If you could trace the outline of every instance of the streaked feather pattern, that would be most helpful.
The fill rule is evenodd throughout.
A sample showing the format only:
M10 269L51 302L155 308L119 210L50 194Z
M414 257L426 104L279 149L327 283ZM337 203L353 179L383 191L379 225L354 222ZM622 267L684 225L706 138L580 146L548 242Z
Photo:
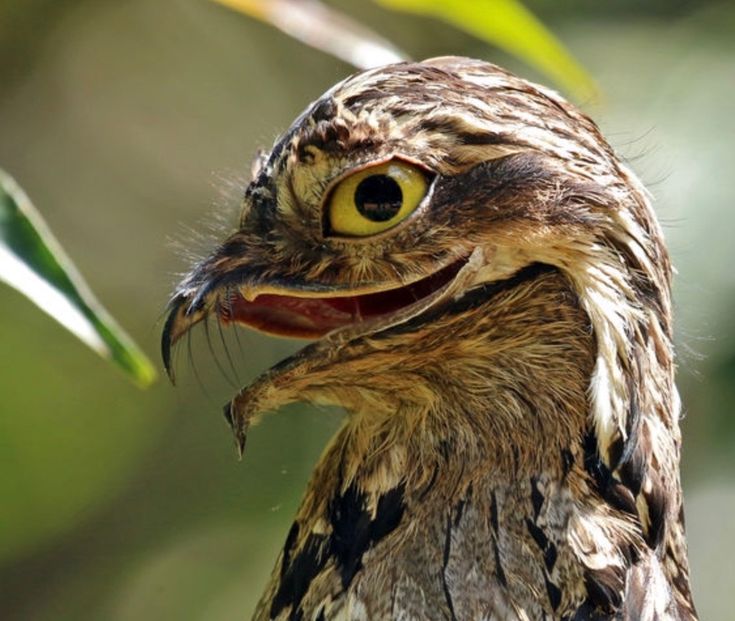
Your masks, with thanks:
M679 472L679 402L674 383L669 257L646 191L613 152L593 122L553 92L520 79L489 63L453 57L372 69L344 80L311 105L258 164L246 193L240 228L194 269L175 292L171 322L192 324L215 308L232 283L317 283L324 287L358 287L363 283L406 283L425 276L458 257L472 257L450 295L400 321L326 335L242 390L227 412L242 442L250 419L295 399L344 406L350 414L318 464L254 619L642 620L696 620L689 585ZM437 174L429 205L406 225L363 243L324 240L321 205L330 183L348 170L396 155L420 163Z

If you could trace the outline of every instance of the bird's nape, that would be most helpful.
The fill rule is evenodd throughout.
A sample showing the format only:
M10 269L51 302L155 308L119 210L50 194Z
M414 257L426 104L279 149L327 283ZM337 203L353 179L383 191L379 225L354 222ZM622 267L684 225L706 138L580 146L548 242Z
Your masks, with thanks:
M296 400L342 405L349 416L317 467L255 619L696 619L689 588L679 475L679 404L674 381L670 291L671 269L663 238L644 188L616 156L592 121L557 95L484 62L454 57L393 65L357 74L336 85L306 110L260 162L245 193L241 223L176 289L161 347L168 368L172 344L209 314L271 333L317 339L243 389L225 410L241 449L252 418Z

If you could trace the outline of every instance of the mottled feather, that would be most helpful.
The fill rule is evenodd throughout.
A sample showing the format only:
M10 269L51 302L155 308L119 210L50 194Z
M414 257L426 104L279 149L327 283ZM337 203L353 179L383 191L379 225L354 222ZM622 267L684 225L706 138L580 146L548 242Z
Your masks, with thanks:
M357 74L333 87L302 114L257 166L246 193L240 227L191 273L174 294L168 340L217 308L234 286L245 295L262 287L349 289L375 283L396 286L430 275L455 260L471 257L448 292L413 315L338 331L317 341L243 389L227 412L241 442L251 418L295 400L342 405L350 414L318 464L254 619L640 620L696 620L690 592L679 477L679 401L674 382L670 285L672 271L662 234L644 188L618 158L591 120L555 93L481 61L453 57L392 65ZM362 242L324 237L323 202L332 184L353 169L398 156L435 174L430 202L419 214L387 233Z

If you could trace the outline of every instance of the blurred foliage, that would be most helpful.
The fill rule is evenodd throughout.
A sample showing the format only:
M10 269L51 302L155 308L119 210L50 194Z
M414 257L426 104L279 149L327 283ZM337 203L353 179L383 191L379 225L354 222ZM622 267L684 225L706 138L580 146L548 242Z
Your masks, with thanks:
M596 96L596 89L592 80L563 46L525 6L516 0L489 0L481 3L476 0L456 0L449 2L438 0L375 0L381 5L399 10L438 17L459 28L526 61L573 95L578 100L586 101Z
M152 365L97 301L26 195L10 176L0 169L0 280L17 289L101 356L113 360L142 387L149 386L157 374Z
M270 24L298 40L361 69L366 69L386 64L407 60L407 56L396 47L373 31L346 15L316 0L212 0L218 3Z
M253 430L245 460L239 465L220 408L245 381L294 350L299 344L248 333L223 335L237 371L230 371L220 336L213 330L211 347L233 378L228 384L214 363L201 330L179 349L179 385L175 391L162 381L144 393L130 386L6 286L0 289L0 542L0 618L11 621L228 620L247 617L270 572L313 463L340 422L340 413L293 405ZM162 314L171 287L181 273L236 221L241 192L254 148L268 145L308 103L353 69L329 56L313 52L270 27L200 0L127 0L4 0L0 5L0 160L32 195L92 287L149 353L156 352ZM735 154L727 138L733 134L732 96L735 43L731 34L735 10L729 3L598 2L528 0L525 4L564 42L600 85L607 101L586 109L652 190L679 274L675 287L681 391L687 414L683 422L685 496L694 588L702 619L730 619L735 558L735 453L732 423L735 346L733 211ZM542 77L515 58L437 20L395 12L358 0L329 0L332 5L417 57L460 54L489 59L537 81ZM166 240L175 237L178 254Z
M374 0L380 5L390 9L437 17L526 61L580 99L587 100L596 95L593 81L549 31L518 0L496 0L481 2L474 0ZM213 0L218 3L270 24L299 40L362 69L408 59L397 48L374 32L340 12L317 0Z

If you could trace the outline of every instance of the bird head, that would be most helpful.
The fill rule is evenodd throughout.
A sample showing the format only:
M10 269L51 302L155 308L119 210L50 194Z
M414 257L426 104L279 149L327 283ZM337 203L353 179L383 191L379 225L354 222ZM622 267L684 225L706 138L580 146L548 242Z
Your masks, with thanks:
M183 279L173 295L162 344L164 362L169 370L171 346L194 325L210 316L276 335L309 338L315 341L244 389L225 410L242 446L250 417L296 399L342 404L349 408L399 408L408 401L431 403L439 398L432 384L454 362L472 359L476 341L487 340L488 322L476 316L479 302L513 307L513 287L523 282L530 286L551 269L568 282L589 322L578 328L593 331L596 344L589 381L594 423L603 453L618 439L631 436L630 399L634 397L628 378L631 344L652 320L665 342L669 337L669 263L646 193L613 153L593 122L556 94L484 62L448 56L419 63L401 63L359 73L339 83L306 109L268 154L257 158L244 198L239 226ZM445 317L464 315L461 331ZM548 298L545 313L554 316L554 297Z

